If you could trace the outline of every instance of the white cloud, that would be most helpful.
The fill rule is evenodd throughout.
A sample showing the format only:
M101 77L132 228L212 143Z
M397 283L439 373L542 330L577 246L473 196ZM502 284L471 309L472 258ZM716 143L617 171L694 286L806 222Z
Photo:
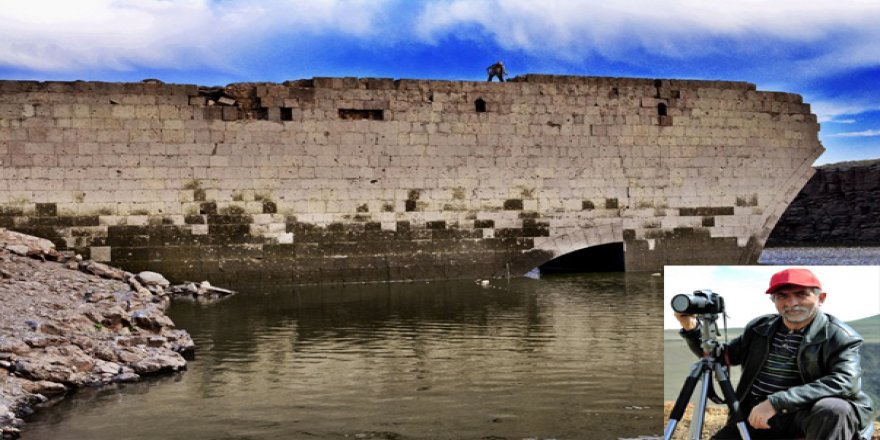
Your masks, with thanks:
M871 111L880 110L880 103L873 100L860 101L846 100L816 100L811 103L811 111L817 115L818 122L823 123L833 122L842 123L852 123L856 121L849 118L841 120L836 118L846 115L857 115Z
M759 46L768 39L781 39L787 42L809 44L826 39L840 44L832 54L819 53L813 57L832 57L838 65L872 65L880 63L880 32L876 23L880 22L880 3L855 0L815 0L808 2L789 0L742 0L734 2L708 2L701 0L687 0L660 3L650 0L594 1L564 0L537 2L530 0L499 0L480 2L466 0L432 1L425 9L418 22L419 34L427 40L458 33L463 25L478 26L505 48L566 57L584 58L596 53L612 60L633 56L631 50L637 48L671 57L683 57L718 53L729 49L713 46L710 41L728 40L745 48ZM767 53L768 61L779 54ZM831 64L829 58L822 65Z
M871 137L880 136L880 130L876 129L869 129L861 131L853 132L847 132L837 133L831 136L842 137Z
M139 65L155 68L213 66L232 63L239 49L246 49L249 44L259 44L270 35L283 32L324 32L349 35L368 35L374 32L373 22L384 10L387 2L358 0L333 0L258 2L231 0L216 2L205 0L91 0L72 2L61 0L37 0L25 2L4 1L0 10L0 65L46 71L105 68L116 70L127 70Z
M310 36L332 37L342 35L358 37L370 45L430 43L449 37L492 40L506 50L521 50L546 60L584 62L597 55L613 61L637 64L644 53L666 57L669 64L699 56L730 55L731 51L762 55L761 66L786 63L786 68L796 67L800 75L822 75L837 69L880 64L880 26L880 2L852 0L773 0L743 0L732 2L688 0L660 3L650 0L549 0L541 3L530 0L427 0L419 3L402 0L105 0L36 0L28 1L0 0L0 65L32 70L59 71L82 69L104 69L123 70L146 66L152 69L233 66L253 48L264 50L287 39L293 44L306 44ZM790 44L810 55L786 53ZM743 59L744 66L754 62Z

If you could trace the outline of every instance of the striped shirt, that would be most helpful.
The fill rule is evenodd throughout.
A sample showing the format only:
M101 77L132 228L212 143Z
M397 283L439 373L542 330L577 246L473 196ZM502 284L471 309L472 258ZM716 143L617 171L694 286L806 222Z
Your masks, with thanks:
M754 402L764 401L770 394L804 384L797 363L797 354L804 337L804 329L793 331L786 329L783 325L774 336L770 345L770 351L768 359L758 374L756 379L751 388L750 395Z

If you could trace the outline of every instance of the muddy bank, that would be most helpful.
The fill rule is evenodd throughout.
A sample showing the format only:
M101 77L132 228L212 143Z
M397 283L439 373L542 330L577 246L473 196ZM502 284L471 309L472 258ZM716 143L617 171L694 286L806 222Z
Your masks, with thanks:
M102 264L60 256L48 241L0 229L0 366L0 426L3 438L18 438L23 418L80 387L137 381L141 376L184 369L187 363L182 355L193 350L193 343L186 331L177 329L164 312L169 302L167 281L160 274L150 273L132 274Z

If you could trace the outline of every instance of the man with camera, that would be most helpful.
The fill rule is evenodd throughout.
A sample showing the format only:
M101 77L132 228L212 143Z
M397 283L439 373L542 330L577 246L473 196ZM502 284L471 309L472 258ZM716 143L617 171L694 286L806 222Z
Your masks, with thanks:
M724 346L723 358L732 365L741 365L743 371L735 392L748 423L749 436L755 439L784 439L805 437L809 440L854 440L870 422L871 400L861 389L861 371L859 354L862 338L846 324L819 309L827 297L818 279L808 269L786 269L773 275L767 292L779 313L756 318L745 327L743 334ZM681 333L693 352L701 356L700 324L695 314L675 313L682 327ZM727 424L714 435L712 439L739 439L740 435L733 420L729 419Z

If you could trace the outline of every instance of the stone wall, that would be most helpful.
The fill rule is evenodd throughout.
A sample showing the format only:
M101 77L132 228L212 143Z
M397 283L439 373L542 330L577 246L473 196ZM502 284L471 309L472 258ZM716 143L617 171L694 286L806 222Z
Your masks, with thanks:
M624 242L627 270L657 270L665 264L753 263L782 211L812 174L811 164L823 150L817 139L818 123L798 94L758 91L749 83L527 75L506 83L340 78L318 78L276 84L251 83L215 88L160 83L0 82L0 226L49 238L60 247L134 270L155 269L175 278L258 278L295 282L362 281L519 275L559 255L598 244Z
M880 160L849 162L821 166L794 200L781 218L768 240L768 245L859 245L880 246Z

